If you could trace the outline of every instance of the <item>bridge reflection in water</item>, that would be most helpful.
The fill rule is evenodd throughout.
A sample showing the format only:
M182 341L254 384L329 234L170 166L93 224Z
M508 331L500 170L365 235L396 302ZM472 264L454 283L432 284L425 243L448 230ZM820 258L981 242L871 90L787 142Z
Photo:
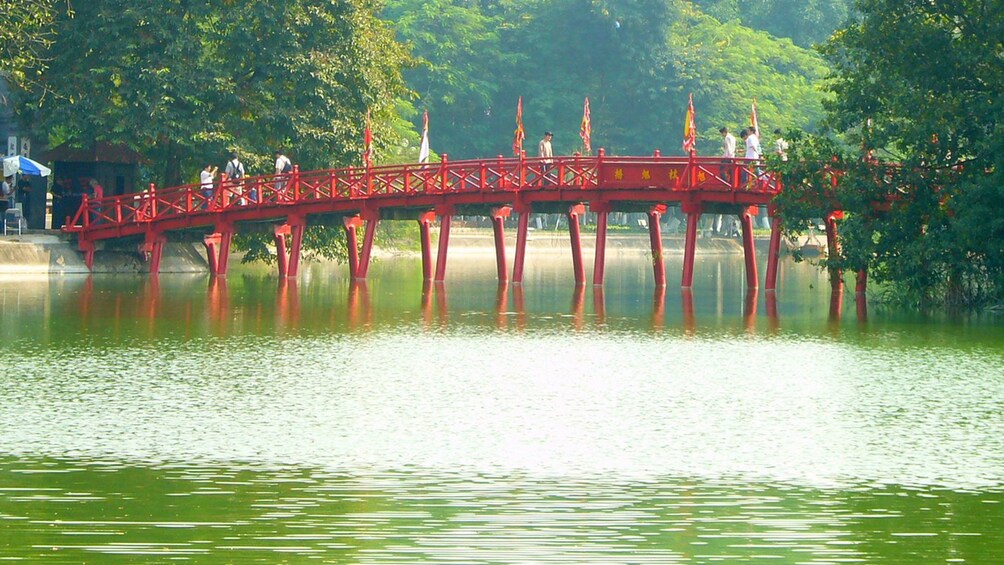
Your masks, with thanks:
M297 279L262 280L260 284L274 284L274 303L270 312L264 300L242 298L235 304L225 277L206 278L204 307L190 300L179 300L175 290L173 299L163 294L160 277L147 277L140 293L118 292L95 292L93 276L88 276L82 286L78 309L83 324L94 318L112 319L117 326L133 315L144 320L146 335L155 336L161 323L177 322L188 334L198 335L200 324L211 335L224 336L243 331L258 333L296 331L306 327L343 325L349 331L373 331L387 324L385 312L378 321L368 282L354 279L347 285L344 307L317 308L312 300L304 305ZM578 331L606 328L610 322L603 287L576 286L569 289L568 309L555 312L527 312L527 298L533 294L523 286L503 282L496 285L492 308L484 313L493 317L488 323L499 330L519 332L538 329L545 324ZM695 307L694 294L689 288L667 293L665 286L653 289L649 311L639 319L647 318L649 330L658 332L677 326L687 335L697 335L702 316ZM439 330L471 323L477 313L464 308L451 309L446 284L426 281L416 295L420 326L427 330ZM736 319L746 333L775 332L783 327L776 293L747 289ZM844 292L842 288L831 293L827 318L830 323L839 324L844 314ZM853 311L858 322L867 322L867 303L858 298ZM680 313L679 319L667 319L667 304ZM306 323L301 319L306 312L311 316ZM722 319L716 314L709 314L709 318ZM758 326L758 318L767 322Z

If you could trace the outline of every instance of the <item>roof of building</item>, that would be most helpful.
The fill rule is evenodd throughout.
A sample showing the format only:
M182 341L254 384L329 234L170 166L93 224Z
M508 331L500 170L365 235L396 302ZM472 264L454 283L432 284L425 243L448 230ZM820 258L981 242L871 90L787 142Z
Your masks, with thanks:
M55 162L82 162L132 164L144 163L148 160L139 153L122 144L115 144L102 141L98 141L87 147L74 146L69 142L60 145L42 154L41 158L46 161Z

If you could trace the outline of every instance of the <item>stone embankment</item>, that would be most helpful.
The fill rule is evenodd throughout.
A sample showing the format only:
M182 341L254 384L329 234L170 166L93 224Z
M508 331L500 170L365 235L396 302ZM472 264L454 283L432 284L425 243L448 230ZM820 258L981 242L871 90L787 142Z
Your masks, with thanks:
M82 254L77 249L73 237L54 231L34 230L22 235L0 236L0 273L63 274L88 273ZM197 242L170 242L165 247L161 265L161 273L206 272L208 267L203 246ZM95 256L94 273L130 273L145 272L148 267L134 247L107 245L99 248ZM450 236L450 255L455 255L474 252L493 252L494 245L491 231L482 229L454 229ZM528 248L534 252L569 252L570 242L567 232L560 230L534 230L529 233ZM649 248L648 234L642 232L623 233L608 233L607 254L620 251L645 253ZM697 254L742 254L742 245L737 237L700 237L698 241ZM682 255L684 250L683 234L670 234L663 237L664 254L669 255ZM584 253L590 258L594 247L594 235L585 233L582 239ZM507 250L511 255L515 248L515 230L508 230L506 244ZM766 253L768 238L764 236L756 239L757 252ZM810 253L816 252L817 239L802 242ZM375 250L374 254L399 254Z

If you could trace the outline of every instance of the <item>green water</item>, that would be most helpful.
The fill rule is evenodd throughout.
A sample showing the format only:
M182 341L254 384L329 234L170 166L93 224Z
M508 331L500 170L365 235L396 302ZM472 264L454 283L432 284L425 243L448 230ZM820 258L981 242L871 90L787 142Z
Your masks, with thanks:
M679 290L679 260L668 260L669 289L656 293L645 255L626 251L610 256L603 292L572 285L570 260L561 255L529 257L525 285L498 288L491 253L452 256L446 286L423 289L418 261L386 258L372 266L368 285L350 285L342 267L309 266L297 282L281 285L266 269L238 269L223 282L190 275L9 278L0 280L0 334L5 354L0 383L0 558L43 563L698 563L765 561L783 563L1004 563L1004 320L994 315L947 317L860 307L851 292L835 303L824 278L809 266L783 263L777 297L745 292L741 257L702 257L690 295Z

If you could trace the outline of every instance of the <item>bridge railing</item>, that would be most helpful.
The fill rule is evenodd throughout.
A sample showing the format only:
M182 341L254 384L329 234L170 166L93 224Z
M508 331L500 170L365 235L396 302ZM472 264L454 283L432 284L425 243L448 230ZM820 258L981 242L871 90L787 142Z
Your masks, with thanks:
M766 173L762 161L739 159L728 160L717 157L664 157L657 154L649 157L611 157L601 156L560 156L547 163L538 158L505 158L449 161L445 159L440 163L393 165L364 168L348 168L303 172L296 169L288 174L255 176L234 180L224 177L210 188L197 183L162 189L151 186L148 191L98 199L85 197L66 231L83 231L98 227L108 227L154 222L183 217L206 217L208 223L221 212L259 208L278 208L306 202L372 199L405 195L538 191L606 188L723 191L778 192L779 185L772 175Z

